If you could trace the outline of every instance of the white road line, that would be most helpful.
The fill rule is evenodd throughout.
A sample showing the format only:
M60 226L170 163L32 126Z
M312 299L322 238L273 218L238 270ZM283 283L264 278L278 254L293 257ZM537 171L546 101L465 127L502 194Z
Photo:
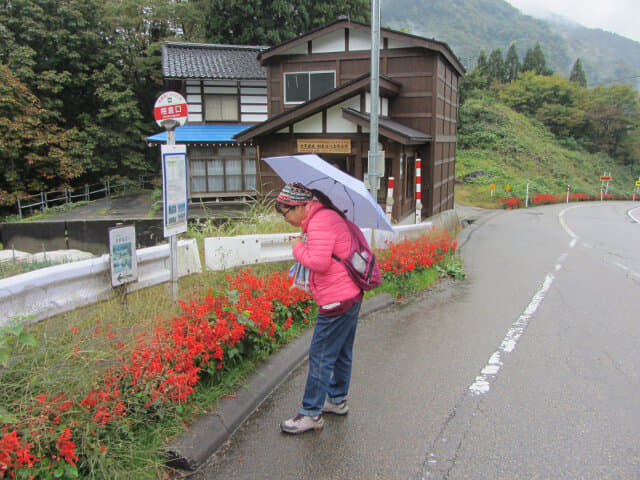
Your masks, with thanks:
M494 381L503 365L502 359L504 354L513 352L530 321L544 299L554 280L555 276L549 272L546 277L541 288L534 295L525 310L507 332L497 351L492 354L487 363L475 380L469 387L470 392L474 395L480 395L488 393L491 387L491 383ZM555 268L556 272L562 267L562 263L567 255L563 254Z
M640 274L636 272L632 269L618 262L614 262L613 264L622 270L626 272L629 276L634 277L638 279L640 279Z
M470 392L474 395L479 395L486 394L491 389L491 382L495 379L503 365L502 358L504 353L512 353L534 314L544 299L552 284L555 277L553 273L548 273L541 287L532 298L529 304L516 322L514 322L501 343L497 351L492 354L487 363L475 380L469 387ZM564 215L568 211L583 205L576 205L563 209L558 215L559 220L562 227L571 238L569 246L571 249L576 245L579 237L573 232L564 220ZM563 253L558 259L555 269L556 274L561 268L569 253Z
M632 209L630 209L627 213L627 214L634 222L639 223L640 223L640 218L638 218L631 213L632 212L636 210L640 210L640 207L636 207Z
M578 208L585 205L576 205L563 209L558 215L559 221L562 227L565 231L571 238L569 246L570 248L574 248L577 243L579 236L572 231L564 220L564 216L566 212L575 208Z

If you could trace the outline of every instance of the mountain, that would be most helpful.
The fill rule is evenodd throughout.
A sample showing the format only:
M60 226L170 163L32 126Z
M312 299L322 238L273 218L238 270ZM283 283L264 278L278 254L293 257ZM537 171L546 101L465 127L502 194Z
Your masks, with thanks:
M450 46L467 69L472 69L482 48L488 56L495 48L500 48L505 56L510 45L514 42L521 61L529 49L540 43L546 58L548 66L560 75L568 76L576 59L581 58L589 86L613 83L632 84L640 91L640 43L622 36L598 29L591 29L557 16L541 19L527 15L503 0L396 0L381 3L381 25L445 42Z

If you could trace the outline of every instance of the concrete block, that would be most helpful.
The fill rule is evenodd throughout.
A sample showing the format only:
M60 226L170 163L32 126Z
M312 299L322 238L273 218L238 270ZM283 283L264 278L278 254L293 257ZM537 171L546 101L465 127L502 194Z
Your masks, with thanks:
M220 237L206 238L204 242L205 254L205 267L209 270L217 271L239 266L256 264L260 262L261 254L261 245L260 240L251 236L243 236L241 237Z

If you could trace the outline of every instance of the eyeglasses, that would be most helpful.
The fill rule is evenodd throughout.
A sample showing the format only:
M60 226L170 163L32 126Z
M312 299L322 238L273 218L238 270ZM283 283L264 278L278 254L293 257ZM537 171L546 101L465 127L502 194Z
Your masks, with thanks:
M275 208L276 211L284 217L286 217L289 212L295 208L295 207L290 206L286 206L282 204L278 203L276 203Z

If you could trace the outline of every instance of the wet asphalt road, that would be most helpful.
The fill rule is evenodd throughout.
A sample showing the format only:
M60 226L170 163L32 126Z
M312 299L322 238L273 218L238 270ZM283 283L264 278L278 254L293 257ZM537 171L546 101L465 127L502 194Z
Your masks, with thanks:
M190 477L196 479L550 479L640 479L640 349L640 226L629 213L640 219L640 207L630 202L592 203L561 205L495 213L465 230L460 236L467 280L443 282L413 301L366 317L360 321L356 342L349 414L345 417L325 416L325 430L289 437L279 432L278 422L296 413L306 379L306 364L299 368L208 463Z

